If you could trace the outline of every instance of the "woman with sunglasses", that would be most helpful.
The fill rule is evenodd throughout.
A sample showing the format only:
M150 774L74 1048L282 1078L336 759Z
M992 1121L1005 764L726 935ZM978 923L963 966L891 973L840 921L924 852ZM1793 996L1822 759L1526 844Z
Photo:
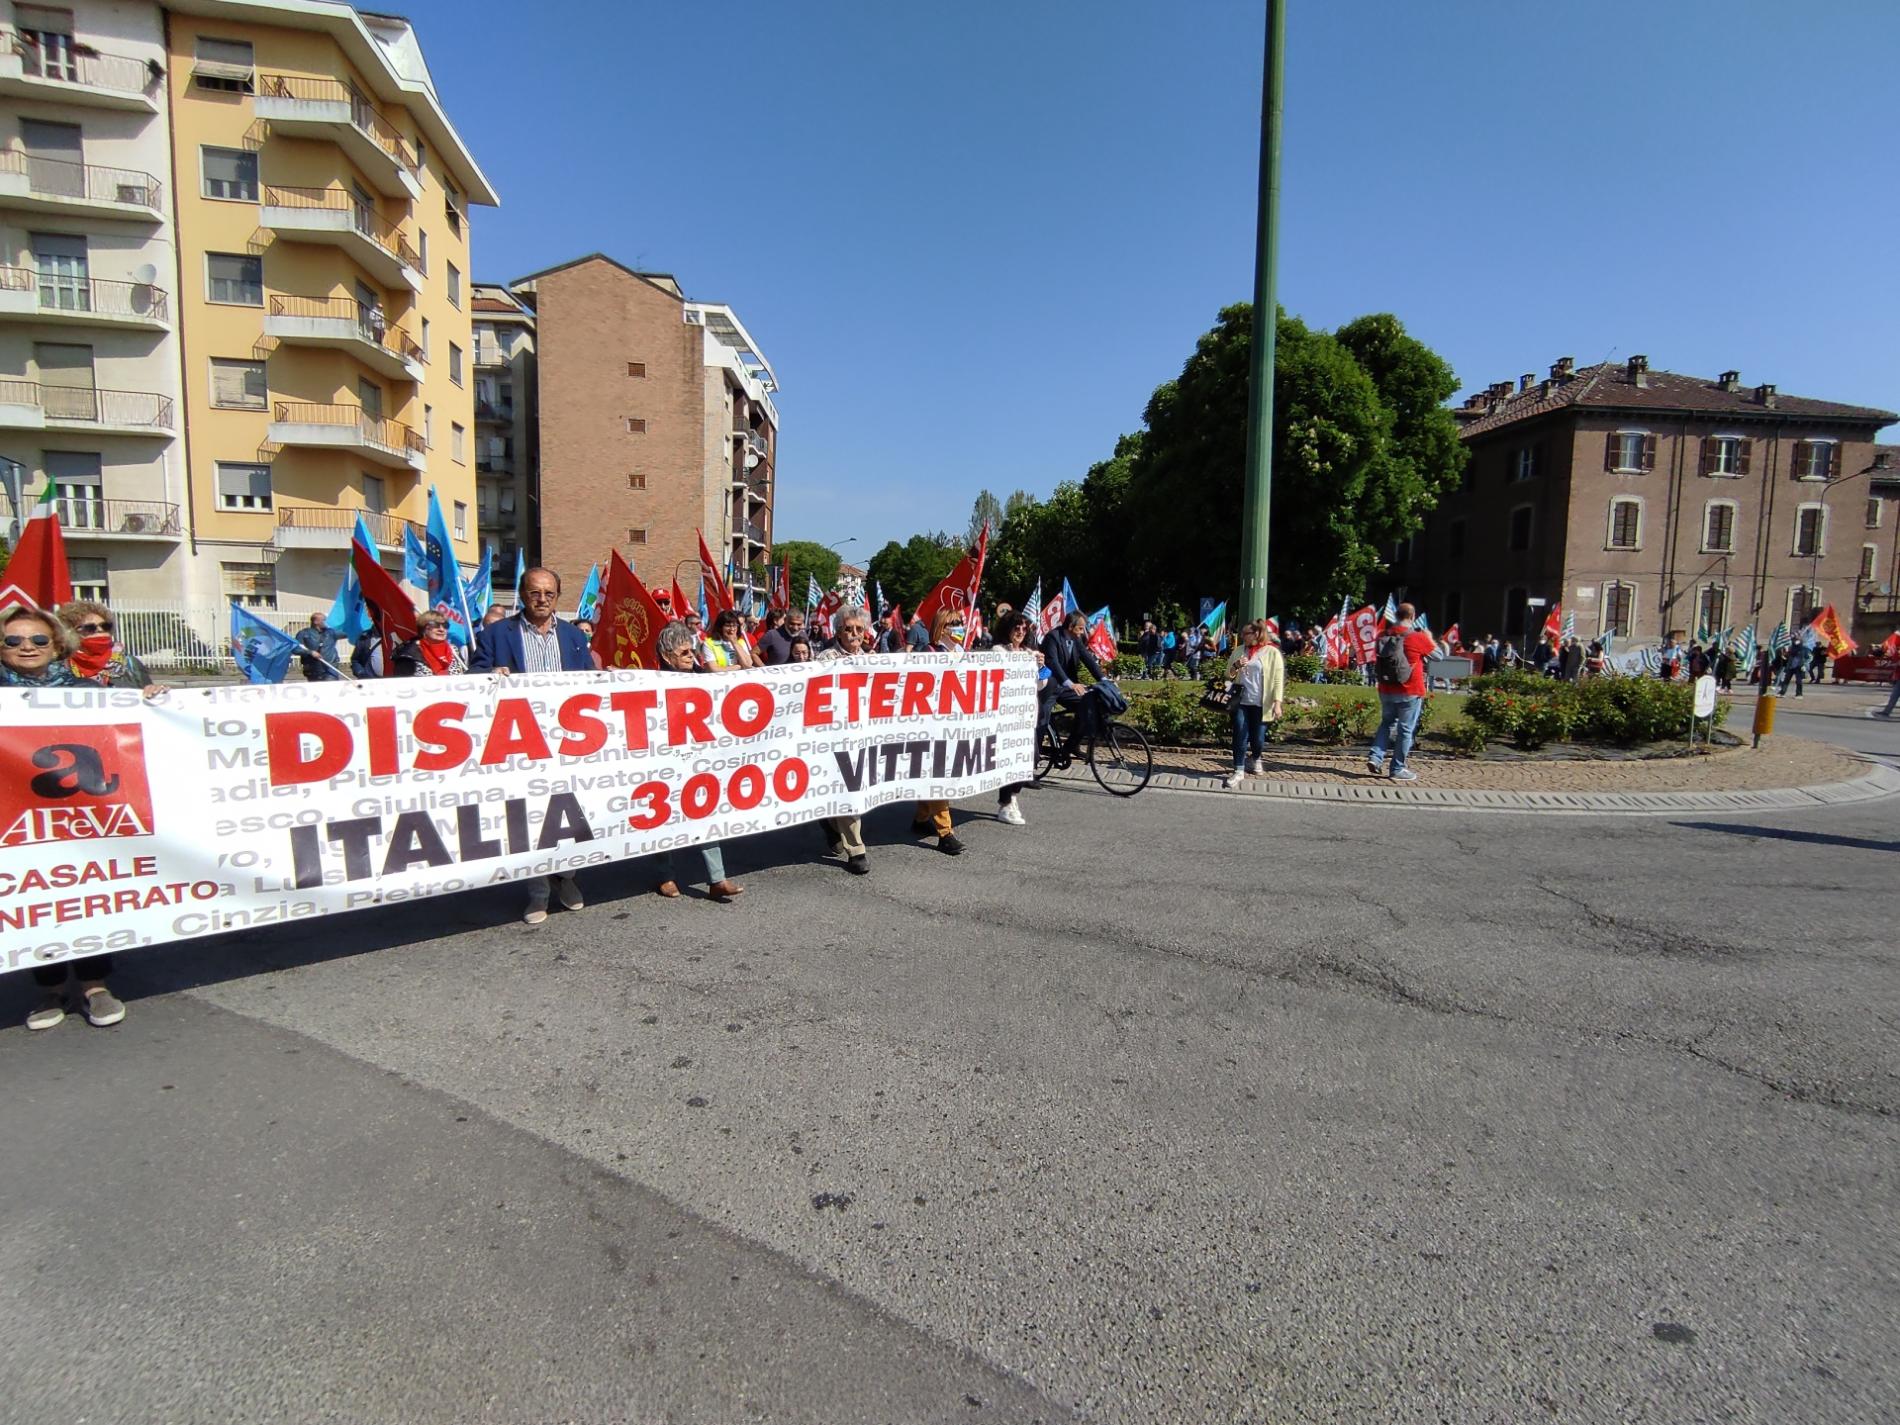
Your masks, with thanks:
M453 676L467 673L466 651L450 642L448 618L438 612L425 611L416 618L417 636L398 646L392 654L392 677Z
M57 617L77 637L79 646L67 661L76 681L91 681L107 687L156 688L151 675L134 655L116 640L116 622L110 610L99 601L75 600L58 606Z
M673 622L659 633L657 648L661 672L692 674L702 672L697 656L698 636L688 622ZM743 894L743 888L729 879L726 873L721 846L716 842L708 842L692 848L703 860L708 888L708 898L716 902L730 902ZM662 878L655 884L656 893L664 898L678 898L681 892L676 876L676 851L670 849L655 854L650 858Z
M56 617L43 611L15 605L0 620L0 685L25 689L72 686L80 682L67 663L79 645L77 636ZM33 968L33 978L42 991L42 1001L27 1015L27 1028L46 1031L62 1023L68 1012L67 981L75 981L79 994L79 1005L92 1025L103 1028L121 1022L126 1007L107 990L104 981L111 968L110 956L97 956Z

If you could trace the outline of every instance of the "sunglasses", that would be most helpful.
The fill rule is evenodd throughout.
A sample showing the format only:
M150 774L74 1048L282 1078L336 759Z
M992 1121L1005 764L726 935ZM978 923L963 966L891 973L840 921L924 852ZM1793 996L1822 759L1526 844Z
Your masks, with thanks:
M84 634L112 633L115 628L114 623L109 621L101 622L94 621L77 624L77 631Z
M52 640L48 634L36 634L31 636L7 635L4 639L4 645L9 648L17 648L29 643L36 647L41 648L48 647Z

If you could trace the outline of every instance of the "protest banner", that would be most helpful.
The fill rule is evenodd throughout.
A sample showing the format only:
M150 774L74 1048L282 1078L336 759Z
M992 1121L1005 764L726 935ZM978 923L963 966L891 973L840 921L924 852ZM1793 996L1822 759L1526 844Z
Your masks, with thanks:
M1031 778L1037 688L1030 661L993 655L912 654L691 675L642 670L176 689L149 702L132 690L60 688L0 693L0 972L460 891L838 816L856 816L891 801L957 799Z

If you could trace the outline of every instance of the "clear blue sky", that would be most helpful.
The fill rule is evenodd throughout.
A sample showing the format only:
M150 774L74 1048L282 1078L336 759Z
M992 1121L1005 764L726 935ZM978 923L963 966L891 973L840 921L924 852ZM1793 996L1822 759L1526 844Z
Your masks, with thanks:
M677 275L689 296L732 302L781 375L780 535L839 542L860 562L886 539L965 523L977 489L1047 491L1106 455L1224 304L1251 294L1263 4L1203 0L977 0L954 8L837 2L504 5L496 0L415 0L410 6L445 104L504 200L475 214L476 275L501 281L594 249ZM1279 299L1289 311L1323 327L1388 310L1449 359L1466 388L1545 369L1556 357L1647 354L1655 368L1776 382L1783 391L1900 409L1900 303L1896 283L1899 6L1888 0L1668 0L1586 6L1290 0Z

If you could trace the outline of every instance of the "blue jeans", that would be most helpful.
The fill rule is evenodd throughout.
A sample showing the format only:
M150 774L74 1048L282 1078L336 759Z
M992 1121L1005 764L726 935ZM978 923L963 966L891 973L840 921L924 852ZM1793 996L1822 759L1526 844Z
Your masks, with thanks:
M1900 679L1896 679L1892 686L1886 707L1883 711L1883 715L1891 716L1897 704L1900 704Z
M648 862L658 873L662 880L677 880L677 857L690 850L703 859L706 881L710 886L726 879L722 849L719 843L713 842L696 847L660 852L647 858Z
M1262 707L1258 704L1243 704L1236 702L1230 705L1233 734L1233 754L1235 771L1243 771L1248 757L1264 756L1265 732Z
M1368 760L1383 766L1390 748L1392 772L1396 772L1405 768L1413 743L1424 700L1417 695L1380 693L1382 714L1380 724L1374 736Z

